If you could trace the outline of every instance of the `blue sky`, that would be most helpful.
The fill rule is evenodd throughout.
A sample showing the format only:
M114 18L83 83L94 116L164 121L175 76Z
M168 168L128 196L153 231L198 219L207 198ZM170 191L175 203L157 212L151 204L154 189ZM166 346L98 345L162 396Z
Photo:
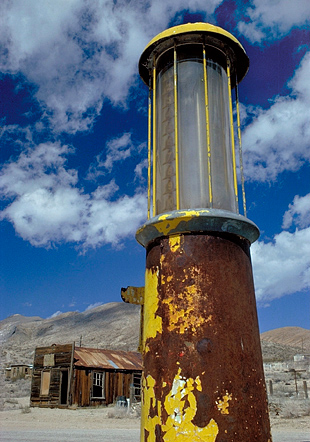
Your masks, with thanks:
M121 286L144 284L145 250L134 240L135 230L146 220L147 91L138 75L138 60L146 44L158 33L170 26L188 22L205 21L225 28L240 40L250 59L250 70L239 87L248 215L261 229L261 237L251 248L261 332L283 326L298 326L309 328L310 298L310 83L310 2L306 0L245 1L167 0L134 1L90 0L14 0L0 3L0 117L1 121L0 214L1 247L0 260L1 319L16 313L46 318L58 313L75 310L82 311L95 305L120 300Z

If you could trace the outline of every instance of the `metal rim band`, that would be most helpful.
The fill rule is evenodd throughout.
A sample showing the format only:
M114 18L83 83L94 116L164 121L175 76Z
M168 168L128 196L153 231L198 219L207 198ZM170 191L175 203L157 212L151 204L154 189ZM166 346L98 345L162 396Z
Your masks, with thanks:
M255 242L258 238L260 233L258 228L254 223L244 216L229 211L217 209L192 209L190 210L177 210L161 214L147 221L143 226L139 228L136 234L136 238L139 243L145 247L152 241L160 237L183 233L193 233L198 232L202 233L213 232L228 233L237 235L246 239L251 243Z
M148 80L153 63L157 55L174 46L175 42L178 44L198 43L202 44L210 44L218 49L223 51L230 60L233 69L233 76L238 83L243 79L247 72L249 67L249 59L243 47L240 43L233 35L221 28L207 23L189 23L170 28L159 34L150 41L144 50L140 58L139 65L139 73L144 82L148 85ZM236 85L232 83L232 88Z

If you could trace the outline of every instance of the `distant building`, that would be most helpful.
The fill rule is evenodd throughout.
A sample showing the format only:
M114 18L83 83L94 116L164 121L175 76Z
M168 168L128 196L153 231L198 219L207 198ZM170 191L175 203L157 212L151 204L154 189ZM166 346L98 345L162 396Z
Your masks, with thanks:
M67 407L73 405L81 407L88 406L108 405L119 401L141 401L142 358L140 353L120 351L95 349L76 347L72 344L65 345L53 345L49 347L38 347L35 351L31 389L30 405L34 407Z
M296 354L294 357L294 361L293 368L310 372L310 355L308 354Z
M12 364L11 366L5 369L5 379L14 381L15 380L25 378L30 378L32 373L32 365L26 364Z
M310 362L310 355L304 354L298 354L294 355L294 362L298 362L305 361Z

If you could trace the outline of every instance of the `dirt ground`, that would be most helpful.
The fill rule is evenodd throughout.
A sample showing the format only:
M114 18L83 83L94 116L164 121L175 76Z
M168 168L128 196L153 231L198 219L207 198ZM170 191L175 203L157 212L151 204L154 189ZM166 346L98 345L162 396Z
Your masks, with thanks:
M20 408L0 411L0 442L80 442L87 440L93 442L139 442L139 431L140 419L134 415L128 415L126 411L118 413L116 410L107 408L87 409L54 409L32 408L27 407L27 398L18 399ZM310 442L310 415L293 419L286 419L279 417L271 417L273 442Z

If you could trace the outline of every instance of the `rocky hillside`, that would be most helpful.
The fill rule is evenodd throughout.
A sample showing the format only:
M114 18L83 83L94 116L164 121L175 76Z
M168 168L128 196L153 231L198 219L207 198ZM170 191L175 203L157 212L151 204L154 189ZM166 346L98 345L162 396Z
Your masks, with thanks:
M77 312L68 312L52 318L44 319L37 317L26 317L19 315L14 315L0 322L0 366L4 367L13 363L32 363L33 356L35 347L48 345L74 342L78 345L95 348L104 348L124 350L137 350L139 335L140 311L139 306L122 303L109 303L81 313ZM262 341L263 356L265 361L279 361L292 360L294 355L301 352L303 347L305 352L310 353L310 330L303 329L298 327L285 327L266 332L261 335Z
M310 353L310 330L305 329L300 327L283 327L281 328L275 329L261 334L261 338L263 341L273 343L300 348L302 350L306 352Z
M80 313L76 312L68 312L52 318L46 319L35 317L27 318L20 315L14 315L0 322L0 344L1 348L0 363L1 367L14 363L32 363L35 346L48 346L54 343L60 344L72 342L87 347L126 350L137 350L139 337L140 307L135 305L120 303L109 303Z
M298 327L283 327L265 332L261 334L261 339L264 362L274 362L292 360L295 355L301 353L306 354L310 354L310 330Z

